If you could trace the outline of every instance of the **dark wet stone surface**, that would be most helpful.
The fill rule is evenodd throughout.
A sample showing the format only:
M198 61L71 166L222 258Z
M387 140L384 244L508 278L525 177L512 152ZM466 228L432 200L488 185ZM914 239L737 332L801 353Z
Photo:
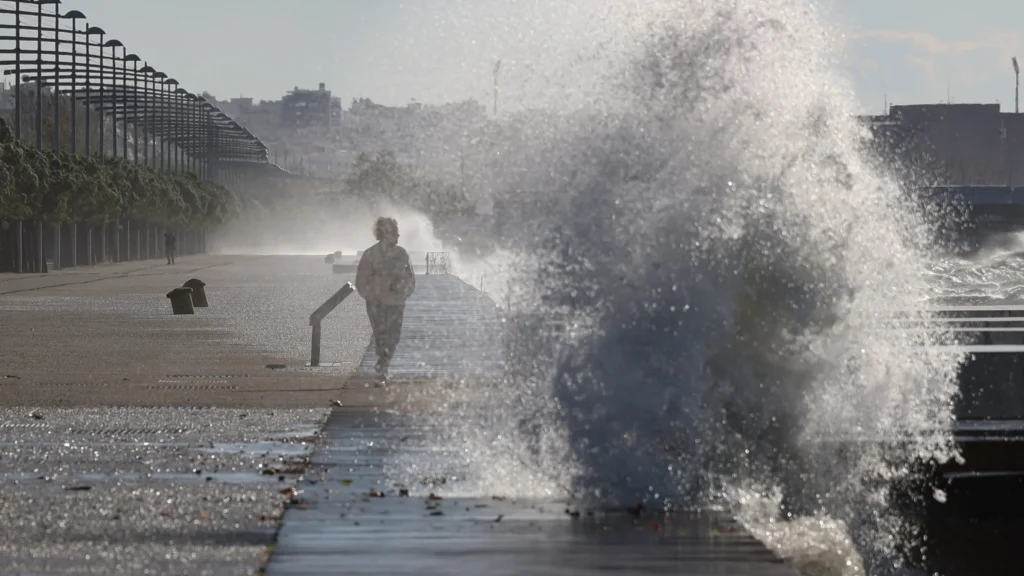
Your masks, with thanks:
M0 529L0 572L22 574L176 574L231 575L252 574L258 569L274 540L276 524L290 495L281 493L294 485L306 468L325 410L253 410L109 407L64 409L0 409Z
M560 502L520 502L489 497L431 499L428 486L408 487L410 496L404 496L403 487L390 484L385 472L388 462L405 450L426 449L416 431L405 428L398 416L334 412L296 499L285 514L276 549L266 571L268 575L313 574L490 574L694 574L788 576L796 574L732 520L717 513L659 515L627 513L579 513Z

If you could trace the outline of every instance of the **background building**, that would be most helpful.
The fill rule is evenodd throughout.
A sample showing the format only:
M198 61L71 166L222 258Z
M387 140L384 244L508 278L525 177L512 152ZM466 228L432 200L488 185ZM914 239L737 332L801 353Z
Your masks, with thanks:
M1020 166L1024 158L1024 115L1000 112L1000 104L936 104L891 106L887 115L862 118L872 129L879 152L888 157L895 158L934 181L935 185L971 185L1024 186L1024 169Z

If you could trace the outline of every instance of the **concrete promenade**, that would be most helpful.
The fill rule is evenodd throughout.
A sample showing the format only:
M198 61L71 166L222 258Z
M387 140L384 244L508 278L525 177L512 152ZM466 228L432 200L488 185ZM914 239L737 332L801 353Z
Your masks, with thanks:
M559 502L519 502L498 497L431 499L427 486L410 487L410 497L387 480L388 460L409 452L438 452L421 431L404 426L402 417L362 414L340 410L333 412L305 479L299 483L301 502L288 508L266 574L270 576L311 575L432 575L563 575L608 574L629 575L670 574L681 576L712 574L723 576L796 576L796 572L770 553L735 522L719 513L660 515L650 514L639 517L624 513L580 513Z
M718 513L634 516L623 513L579 514L560 502L515 502L496 494L475 498L432 498L428 486L401 487L388 473L403 465L399 459L414 453L422 457L455 461L450 454L407 416L408 405L385 413L336 408L332 414L304 479L299 482L300 500L288 508L266 574L273 576L317 574L372 575L422 575L675 574L792 576L796 573L729 518ZM387 389L420 388L452 379L483 383L500 377L502 369L502 320L495 302L457 277L420 275L416 293L407 304L403 338L396 351ZM369 348L357 374L358 381L372 382L375 354Z
M318 257L185 256L173 267L154 261L61 270L45 275L0 274L0 574L257 574L268 558L285 505L293 498L293 486L304 473L333 400L366 409L383 404L376 390L346 388L346 378L360 361L369 340L368 322L358 298L342 304L324 324L324 356L338 366L314 371L303 367L309 353L308 315L351 277L334 276ZM192 277L206 281L210 307L192 316L173 316L165 294ZM268 369L267 365L287 365L289 369Z
M182 258L173 267L154 261L64 270L44 275L0 275L0 375L4 376L0 406L202 406L291 408L328 406L361 359L370 337L362 301L357 296L347 300L323 323L323 358L334 367L315 370L304 369L310 346L309 314L351 277L335 274L317 257L196 256ZM193 316L173 316L165 294L192 277L204 280L210 305ZM276 364L292 367L286 370L268 369Z
M404 337L393 362L393 381L383 387L363 377L372 364L364 302L355 296L344 302L323 325L323 368L309 368L309 314L351 277L335 275L321 257L204 256L182 258L174 267L152 262L64 270L46 275L0 275L0 573L67 574L365 574L526 574L651 573L792 575L792 571L729 519L715 514L635 518L610 514L575 517L559 502L510 502L491 494L478 499L429 499L425 487L412 487L406 498L388 475L403 455L425 451L444 459L445 449L407 418L415 403L431 401L424 391L453 377L483 382L501 376L501 319L494 301L451 276L419 276L417 295L408 303ZM173 316L164 294L192 277L206 281L210 307L192 316Z

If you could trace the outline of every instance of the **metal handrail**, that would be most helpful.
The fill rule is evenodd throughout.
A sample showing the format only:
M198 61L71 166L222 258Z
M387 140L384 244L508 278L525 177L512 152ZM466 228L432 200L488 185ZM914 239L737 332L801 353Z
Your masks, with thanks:
M312 335L311 356L310 367L318 367L320 363L321 333L321 322L328 315L349 296L355 291L354 285L350 282L345 285L314 312L310 315L310 325L312 328Z
M450 265L450 252L428 252L426 255L426 268L425 273L428 275L437 274L446 275L450 273L449 269Z

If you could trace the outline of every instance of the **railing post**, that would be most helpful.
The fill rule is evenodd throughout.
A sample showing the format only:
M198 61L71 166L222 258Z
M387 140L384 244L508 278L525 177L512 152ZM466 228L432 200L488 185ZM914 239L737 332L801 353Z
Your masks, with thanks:
M310 367L318 367L320 363L321 335L321 322L315 321L312 327L312 341Z
M318 367L320 363L321 339L321 328L322 320L339 305L350 295L355 292L355 288L350 281L347 283L332 296L311 315L309 324L312 328L312 340L310 362L310 367Z

